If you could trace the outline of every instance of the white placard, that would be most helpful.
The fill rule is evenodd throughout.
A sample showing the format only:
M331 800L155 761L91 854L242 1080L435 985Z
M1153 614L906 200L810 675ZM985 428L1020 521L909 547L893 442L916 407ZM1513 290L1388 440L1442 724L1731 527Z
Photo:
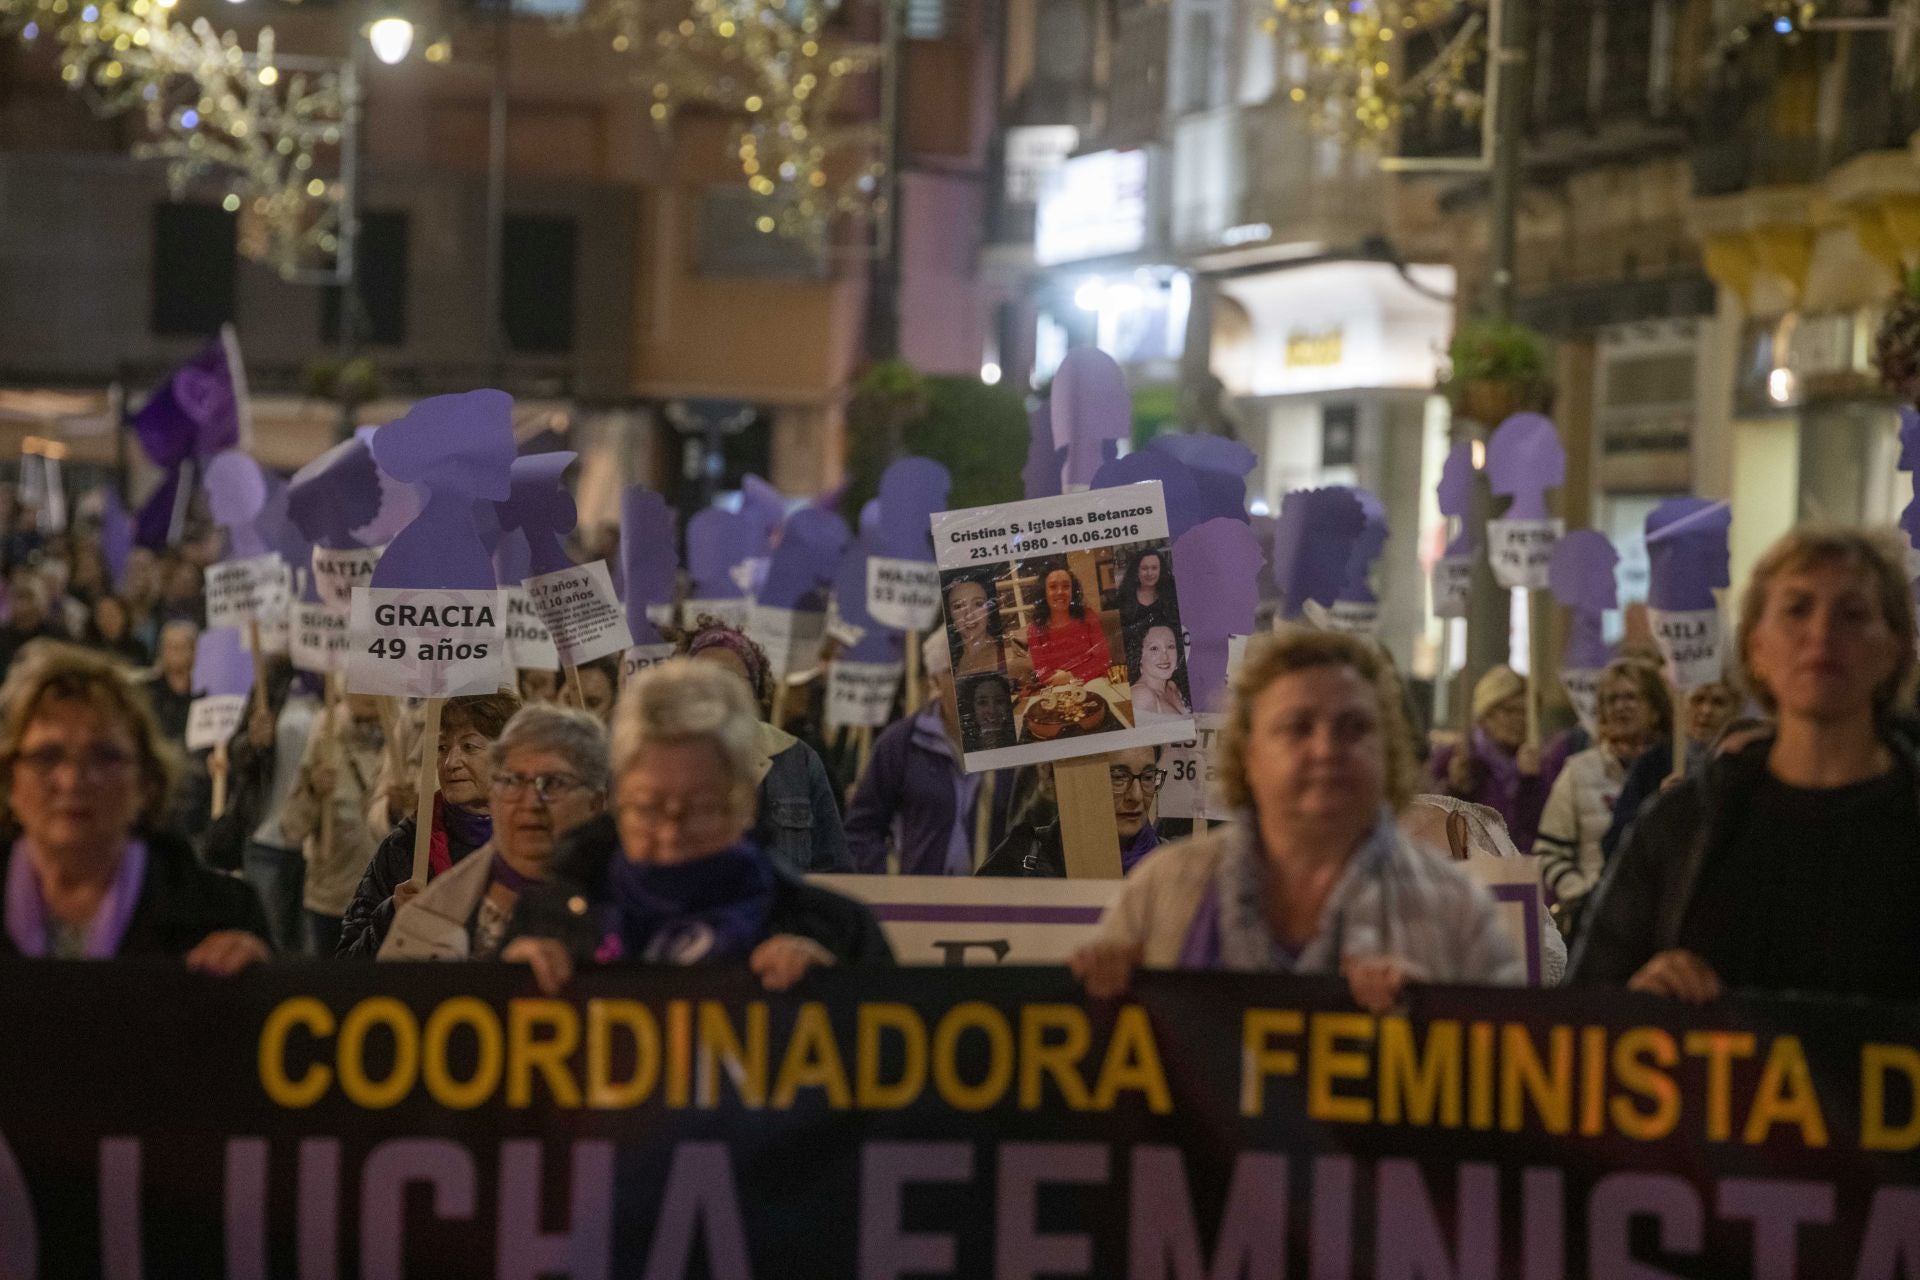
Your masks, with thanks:
M1542 520L1494 520L1487 522L1489 562L1496 579L1502 587L1544 591L1549 585L1548 575L1552 553L1564 530L1564 522L1558 519Z
M610 654L623 652L633 644L623 605L616 596L605 561L597 561L525 579L523 585L535 610L539 613L563 664L578 666Z
M385 547L351 548L338 550L314 547L311 560L317 591L323 601L344 613L350 611L352 587L370 586L372 574Z
M939 566L934 563L887 557L870 557L867 563L867 611L878 623L901 630L922 632L938 621L941 611Z
M892 707L899 690L904 670L903 663L873 663L836 660L828 664L828 688L825 719L828 727L859 726L882 727L889 723Z
M298 602L294 607L290 648L293 665L300 670L321 674L345 670L349 643L349 612L323 603Z
M217 563L208 569L205 576L208 629L234 629L247 633L251 622L267 623L269 613L277 606L282 615L291 597L290 574L286 565L276 553Z
M671 643L632 646L623 653L620 669L619 688L624 689L633 676L639 672L675 656L678 651L677 646Z
M844 648L849 649L858 646L865 637L867 629L846 621L840 611L837 596L829 597L826 620L826 636L835 641Z
M1598 686L1602 669L1592 668L1562 669L1560 676L1563 688L1580 723L1590 735L1598 735Z
M1172 744L1162 754L1160 766L1163 774L1158 811L1161 817L1223 821L1234 817L1233 810L1220 799L1215 782L1216 744L1226 722L1225 714L1207 713L1195 717L1197 736L1191 741Z
M645 614L649 622L656 627L670 627L674 625L678 610L673 602L650 604L645 607Z
M932 529L944 600L948 585L960 577L986 578L989 596L1018 598L1013 617L1003 608L1004 638L1023 641L1032 669L971 670L958 681L964 766L969 773L1188 740L1196 734L1192 718L1170 716L1136 724L1130 682L1141 675L1128 669L1126 645L1120 637L1117 593L1100 585L1120 581L1126 564L1144 551L1170 549L1161 482L1150 482L934 515ZM971 639L978 650L983 620L971 614L966 620L946 618L947 638L956 669L969 669L962 660ZM1081 616L1075 619L1071 603L1043 627L1037 616L1050 582L1073 586ZM1184 634L1178 615L1167 619L1176 635Z
M241 724L246 702L245 695L217 695L196 699L190 703L185 740L188 751L211 749L230 740Z
M746 632L766 653L773 676L777 681L793 674L816 669L827 617L823 611L800 611L755 603L751 609Z
M532 604L525 587L509 586L501 589L504 613L506 642L510 664L517 670L557 671L560 665L557 648L542 619Z
M1720 618L1717 609L1670 612L1649 608L1648 619L1656 643L1665 661L1668 677L1678 689L1685 691L1725 679Z
M1302 609L1308 620L1316 629L1371 638L1377 634L1380 610L1378 603L1335 601L1329 609L1309 599Z
M497 590L358 589L352 593L347 689L356 693L437 698L486 694L511 686L513 675L506 648L501 592Z
M681 605L681 626L689 633L699 625L698 620L704 616L736 630L746 630L753 602L747 597L688 599Z
M1472 561L1470 557L1446 556L1434 564L1432 579L1433 612L1436 617L1447 618L1466 617L1471 593Z

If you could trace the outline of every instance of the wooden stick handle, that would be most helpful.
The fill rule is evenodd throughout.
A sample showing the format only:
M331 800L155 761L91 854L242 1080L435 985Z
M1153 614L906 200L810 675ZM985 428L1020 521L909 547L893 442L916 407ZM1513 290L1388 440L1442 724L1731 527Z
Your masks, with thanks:
M1541 649L1537 614L1539 593L1528 590L1528 675L1525 682L1526 730L1526 745L1538 748L1541 740L1541 719L1539 694L1540 682Z
M976 869L984 862L991 852L992 817L995 800L996 773L989 771L982 778L978 794L974 830L974 848L973 865Z
M567 687L571 693L575 706L579 709L585 710L586 706L583 687L576 664L566 662L563 666Z
M437 787L438 742L444 703L443 699L429 699L425 705L425 721L420 741L419 771L417 781L416 822L412 879L417 886L424 887L428 879L433 805Z
M1072 879L1119 879L1122 873L1117 825L1114 815L1108 755L1098 755L1054 762L1054 778L1067 876Z

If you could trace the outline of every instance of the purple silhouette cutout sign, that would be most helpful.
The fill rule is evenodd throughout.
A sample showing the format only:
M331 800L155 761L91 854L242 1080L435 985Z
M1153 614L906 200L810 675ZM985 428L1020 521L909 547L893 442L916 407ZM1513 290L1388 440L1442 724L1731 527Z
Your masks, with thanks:
M1070 352L1062 362L1051 384L1050 417L1055 446L1067 449L1064 483L1068 488L1089 485L1101 463L1115 455L1118 441L1130 437L1132 422L1131 394L1122 371L1113 358L1097 348L1085 347Z
M764 545L751 522L737 513L710 507L693 515L686 526L687 567L693 583L693 596L697 599L734 599L745 594L731 571Z
M198 639L192 677L192 686L196 697L243 696L252 689L255 669L253 659L238 631L231 628L213 628L201 633Z
M1166 453L1183 462L1190 470L1199 493L1200 504L1194 514L1195 523L1225 517L1246 521L1246 477L1258 463L1257 455L1241 442L1226 437L1195 434L1172 434L1155 437L1147 447L1147 451Z
M1219 708L1226 687L1229 638L1251 634L1255 626L1262 562L1261 547L1248 523L1229 517L1218 517L1197 525L1172 541L1172 556L1180 581L1181 617L1191 643L1187 666L1194 710L1208 713Z
M578 455L569 451L557 451L515 458L510 467L510 491L507 500L494 503L503 537L517 532L527 542L529 571L525 576L538 576L574 567L564 543L578 521L577 506L564 484L564 473ZM518 585L520 578L509 583L503 578L500 585Z
M872 555L872 542L864 535L847 546L834 577L833 586L836 611L843 627L860 633L856 642L845 644L838 655L841 660L866 663L899 663L904 661L903 633L880 622L872 616L867 607L868 579L868 562Z
M1091 488L1097 490L1157 479L1162 485L1170 537L1176 538L1203 521L1203 504L1200 486L1193 469L1169 452L1150 449L1135 452L1101 465L1094 475Z
M672 605L677 584L676 534L674 512L661 494L635 487L623 495L621 517L621 558L624 598L630 632L636 645L660 644L663 639L647 613L648 608Z
M1029 453L1023 470L1024 496L1028 499L1059 496L1062 492L1062 473L1065 465L1066 451L1055 443L1052 422L1052 407L1050 401L1041 401L1029 414L1030 436Z
M928 459L909 456L892 462L881 477L878 496L880 545L886 557L931 563L934 559L930 522L933 515L947 509L952 477L945 467Z
M1486 468L1495 494L1512 499L1502 518L1488 522L1489 559L1497 580L1506 588L1545 589L1552 548L1562 529L1561 523L1550 516L1546 506L1546 491L1561 486L1565 477L1565 456L1554 423L1538 413L1519 413L1505 420L1488 441Z
M1549 569L1549 586L1557 603L1570 610L1569 636L1562 659L1561 682L1581 723L1592 733L1598 730L1597 700L1599 675L1616 652L1604 639L1604 613L1618 606L1614 572L1619 556L1605 534L1587 528L1569 533L1554 549Z
M1903 406L1900 411L1899 443L1900 451L1897 467L1912 479L1920 479L1920 412L1909 406ZM1906 535L1910 549L1920 550L1920 489L1916 490L1918 496L1904 507L1898 519L1899 526Z
M1310 601L1325 609L1332 605L1346 581L1353 554L1366 528L1366 510L1351 490L1338 487L1295 491L1286 495L1275 528L1271 564L1272 577L1280 597L1279 616L1288 619L1302 618Z
M758 602L766 606L805 612L822 612L826 606L826 596L850 536L843 521L831 513L804 507L786 521Z
M328 550L346 550L364 545L355 531L373 523L381 513L383 493L380 473L367 442L358 435L329 449L295 473L289 487L289 515L313 544Z
M1474 477L1472 442L1461 441L1451 449L1443 466L1441 476L1436 489L1437 505L1442 516L1459 522L1446 547L1447 556L1470 556L1474 548L1471 528L1468 523Z
M1379 600L1371 585L1372 570L1384 551L1389 535L1386 511L1379 498L1366 489L1355 487L1349 489L1360 503L1365 521L1351 551L1337 602L1376 606Z
M497 583L490 551L475 522L474 501L483 499L499 503L510 496L515 447L511 421L512 398L499 390L478 391L435 397L417 403L404 417L376 431L370 447L376 464L395 479L425 489L426 501L420 513L396 534L374 573L372 587L459 590L494 590Z
M212 459L205 470L205 487L210 515L228 534L228 552L224 559L244 559L266 554L269 549L254 525L267 501L268 491L266 480L257 462L251 456L232 449Z
M1663 502L1648 516L1645 527L1650 568L1649 621L1676 688L1687 690L1724 679L1721 629L1714 589L1730 586L1729 541L1732 515L1728 504L1688 496Z

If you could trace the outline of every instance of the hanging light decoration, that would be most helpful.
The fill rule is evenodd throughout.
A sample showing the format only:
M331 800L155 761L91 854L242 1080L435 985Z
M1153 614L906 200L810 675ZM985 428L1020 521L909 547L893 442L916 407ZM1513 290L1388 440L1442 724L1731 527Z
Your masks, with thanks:
M169 0L0 0L0 33L34 41L49 36L58 48L62 79L103 116L138 114L147 122L147 136L133 146L136 157L163 160L175 196L197 186L222 190L222 206L239 215L238 252L292 277L330 266L339 246L342 185L325 174L336 170L346 105L338 71L289 71L276 57L272 29L262 30L255 50L245 50L232 32L221 33L202 17L189 24L174 21Z
M1288 64L1295 68L1289 99L1305 108L1313 129L1353 142L1378 144L1411 106L1422 105L1472 118L1484 108L1483 94L1473 83L1475 69L1484 62L1486 25L1484 0L1272 0L1274 11L1266 26L1284 40ZM1420 45L1434 48L1431 53L1417 51Z
M593 0L587 19L605 34L615 52L631 56L653 120L664 128L685 107L697 104L718 107L738 117L728 148L756 202L755 228L813 251L822 250L839 220L884 214L884 134L878 122L845 119L845 91L882 64L880 47L845 40L827 30L836 5L824 0Z

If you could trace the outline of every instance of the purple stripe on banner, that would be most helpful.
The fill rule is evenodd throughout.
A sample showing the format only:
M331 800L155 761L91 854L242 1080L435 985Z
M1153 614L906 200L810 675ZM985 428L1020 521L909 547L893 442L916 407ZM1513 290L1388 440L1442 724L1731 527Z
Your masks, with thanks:
M1104 908L1096 907L868 903L875 915L883 922L1095 925L1099 920Z
M1519 905L1523 911L1525 939L1525 956L1530 986L1538 987L1544 985L1544 962L1540 931L1542 922L1540 918L1541 900L1538 886L1525 884L1504 884L1493 887L1491 891L1497 901Z

